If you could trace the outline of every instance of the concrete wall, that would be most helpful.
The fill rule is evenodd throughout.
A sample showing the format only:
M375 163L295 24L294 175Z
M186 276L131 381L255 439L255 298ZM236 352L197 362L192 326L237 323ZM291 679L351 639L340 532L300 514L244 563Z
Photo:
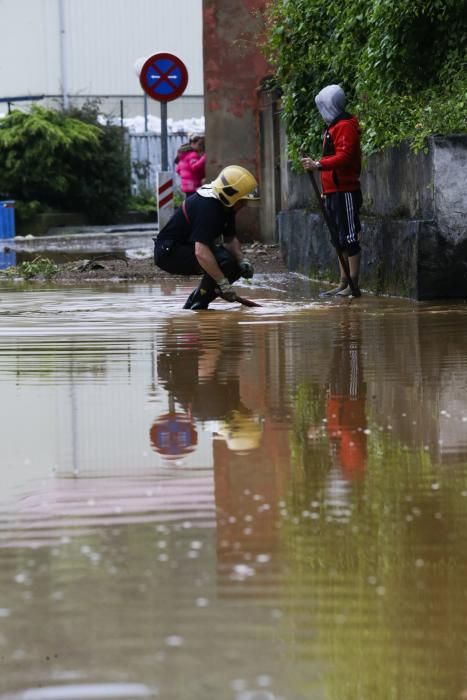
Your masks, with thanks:
M365 164L361 182L364 201L362 211L362 265L361 286L374 292L420 299L441 298L467 298L467 194L465 183L467 160L467 136L455 136L431 137L426 152L415 153L405 144L372 155ZM282 210L277 219L277 236L289 268L320 279L333 280L337 278L336 256L329 242L329 233L324 229L307 174L294 172L284 155L285 148L282 152Z
M203 0L203 33L205 92L205 115L207 166L207 180L214 178L223 167L230 164L237 164L247 168L259 179L260 173L259 84L268 71L268 66L260 51L259 42L263 26L263 12L267 0L239 0L234 3L230 0ZM259 208L241 211L238 217L238 227L240 235L251 238L259 236Z

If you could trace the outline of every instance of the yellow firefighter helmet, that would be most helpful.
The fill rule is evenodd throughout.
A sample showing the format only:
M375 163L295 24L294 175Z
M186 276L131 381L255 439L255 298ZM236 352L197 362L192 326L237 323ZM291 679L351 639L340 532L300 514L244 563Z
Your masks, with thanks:
M255 191L258 185L256 179L247 169L237 165L231 165L224 168L215 180L211 184L212 189L219 200L226 206L231 207L238 201L242 199L244 200L257 201L259 198Z

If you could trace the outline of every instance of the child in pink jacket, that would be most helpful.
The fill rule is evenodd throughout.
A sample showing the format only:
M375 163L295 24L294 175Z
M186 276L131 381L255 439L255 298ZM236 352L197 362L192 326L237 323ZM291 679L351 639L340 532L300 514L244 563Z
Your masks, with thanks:
M181 179L181 190L187 197L194 193L200 187L205 176L205 164L206 156L204 150L204 137L201 135L191 135L188 144L180 147L177 154L176 163L176 171Z

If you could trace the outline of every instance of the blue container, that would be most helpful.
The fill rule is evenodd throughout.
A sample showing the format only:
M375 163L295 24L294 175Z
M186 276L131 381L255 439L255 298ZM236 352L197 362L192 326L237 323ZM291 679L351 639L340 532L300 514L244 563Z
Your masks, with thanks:
M11 200L0 201L0 239L5 239L14 238L16 234L15 229L15 217L14 206L15 202Z
M0 270L9 268L10 267L16 266L16 251L9 250L9 248L7 253L2 249L0 249Z

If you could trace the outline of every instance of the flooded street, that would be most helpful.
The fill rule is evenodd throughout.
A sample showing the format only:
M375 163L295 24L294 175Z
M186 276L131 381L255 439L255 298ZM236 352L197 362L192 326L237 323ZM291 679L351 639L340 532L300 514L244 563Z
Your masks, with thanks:
M0 700L75 700L154 698L177 700L438 700L467 696L467 304L421 303L365 296L358 300L322 300L315 285L297 276L259 275L252 286L239 287L240 293L263 304L253 310L217 301L208 312L196 314L181 308L193 284L168 281L152 285L104 284L77 288L27 285L0 287L1 490L0 495Z

